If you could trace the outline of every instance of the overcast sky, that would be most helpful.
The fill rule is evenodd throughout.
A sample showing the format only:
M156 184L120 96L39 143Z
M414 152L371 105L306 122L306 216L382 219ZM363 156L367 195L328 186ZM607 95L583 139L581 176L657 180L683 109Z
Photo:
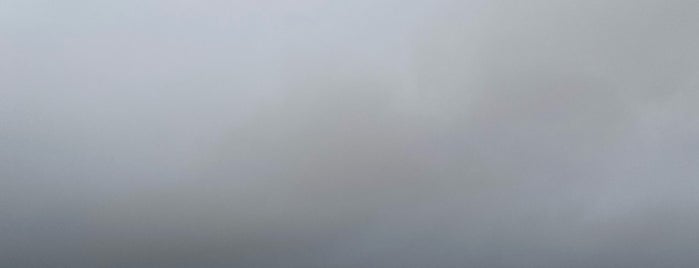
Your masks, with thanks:
M535 0L531 1L443 0L147 0L97 1L0 0L0 266L7 267L439 267L699 267L699 2L690 0Z

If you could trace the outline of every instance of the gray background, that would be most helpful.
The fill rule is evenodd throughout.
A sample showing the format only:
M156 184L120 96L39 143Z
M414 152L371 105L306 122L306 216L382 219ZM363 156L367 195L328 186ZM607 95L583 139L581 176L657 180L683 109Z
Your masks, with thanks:
M0 0L0 267L699 267L699 230L699 0L450 1L384 0L325 1L319 0L121 0Z

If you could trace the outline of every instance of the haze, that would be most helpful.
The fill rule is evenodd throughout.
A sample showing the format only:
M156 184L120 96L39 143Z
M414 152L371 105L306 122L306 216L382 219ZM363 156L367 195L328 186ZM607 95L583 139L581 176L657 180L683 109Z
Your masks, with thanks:
M0 266L5 267L612 267L699 267L699 15L699 2L687 0L454 1L440 0L270 1L164 0L82 1L0 0Z

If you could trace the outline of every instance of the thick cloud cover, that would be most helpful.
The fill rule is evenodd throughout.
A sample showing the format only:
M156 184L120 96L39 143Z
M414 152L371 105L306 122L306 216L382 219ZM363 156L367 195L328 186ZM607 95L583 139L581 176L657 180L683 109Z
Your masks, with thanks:
M323 1L318 0L226 1L161 0L84 1L0 0L0 267L698 267L699 259L699 90L699 2L678 0L395 1L391 0Z

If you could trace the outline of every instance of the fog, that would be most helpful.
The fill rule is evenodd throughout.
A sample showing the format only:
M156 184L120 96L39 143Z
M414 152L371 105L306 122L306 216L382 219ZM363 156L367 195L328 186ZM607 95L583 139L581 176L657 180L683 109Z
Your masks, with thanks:
M699 70L699 2L687 0L452 1L442 0L269 1L165 0L84 1L0 0L0 267L618 267L699 267L699 258Z

